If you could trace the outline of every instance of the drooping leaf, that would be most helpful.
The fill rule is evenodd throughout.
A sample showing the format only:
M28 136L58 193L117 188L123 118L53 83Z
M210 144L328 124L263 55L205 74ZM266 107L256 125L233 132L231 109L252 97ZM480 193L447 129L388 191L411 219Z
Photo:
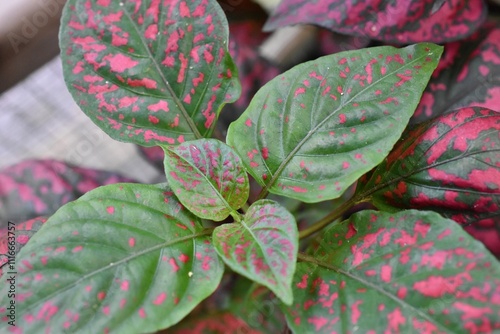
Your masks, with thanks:
M487 12L486 4L482 0L476 1L450 0L440 7L436 9L435 0L410 0L390 1L368 0L364 1L344 0L319 0L315 1L301 0L282 0L264 27L266 31L289 25L300 24L314 24L344 34L367 37L389 43L406 44L422 42L428 42L441 43L463 39L471 34L484 22Z
M295 333L341 333L354 328L361 333L491 333L500 330L498 319L500 312L500 264L481 244L468 235L453 221L441 217L436 213L411 210L394 214L371 211L362 211L352 216L349 220L328 229L323 235L319 247L313 256L298 256L305 261L298 263L294 281L294 304L290 307L283 306L289 326Z
M110 172L78 167L59 161L48 159L46 160L27 160L8 167L0 171L0 229L8 220L19 223L40 216L49 216L63 205L78 198L85 193L99 186L121 182L135 182L132 179Z
M438 116L447 112L466 107L481 107L490 109L500 112L500 54L500 24L498 20L483 25L479 30L467 39L445 45L443 56L434 73L411 120L412 123L419 123Z
M243 115L229 127L227 142L236 149L250 174L268 191L308 202L315 202L339 197L346 189L362 175L382 161L399 138L415 108L431 74L437 64L442 48L433 44L419 44L400 49L389 47L379 47L339 53L299 65L274 79L260 89Z
M18 252L19 253L20 249L24 247L30 239L40 228L46 221L47 217L38 217L22 223L17 223L13 221L9 221L4 229L0 229L0 277L6 272L13 272L16 267L15 263Z
M408 208L436 211L462 224L477 224L478 221L485 220L499 224L500 220L500 113L481 108L465 108L442 116L429 123L418 126L411 132L404 136L405 140L399 143L390 154L365 181L360 184L357 190L359 196L371 199L372 203L379 208L392 211Z
M168 181L181 203L199 217L218 221L222 221L237 210L247 201L249 194L249 183L247 174L237 153L227 145L218 140L212 139L202 139L185 143L172 148L165 148L165 172Z
M209 236L202 228L197 218L183 208L166 185L119 184L99 188L66 205L56 212L32 238L17 257L16 324L24 333L37 333L49 331L87 332L96 333L108 332L126 333L151 332L175 324L216 289L222 276L223 266L209 241ZM2 286L0 300L0 332L7 332L6 304L8 305L6 286Z
M60 36L64 75L69 90L83 111L99 126L114 139L149 146L165 143L173 144L210 135L221 108L225 103L235 101L240 93L236 68L227 51L228 32L226 18L215 0L177 1L146 0L142 1L70 0L64 8Z
M298 250L298 233L295 219L289 212L276 202L269 200L261 200L252 204L241 222L218 226L213 232L213 242L217 252L231 269L244 276L271 289L284 303L290 304L292 300L291 282L295 268L296 258Z

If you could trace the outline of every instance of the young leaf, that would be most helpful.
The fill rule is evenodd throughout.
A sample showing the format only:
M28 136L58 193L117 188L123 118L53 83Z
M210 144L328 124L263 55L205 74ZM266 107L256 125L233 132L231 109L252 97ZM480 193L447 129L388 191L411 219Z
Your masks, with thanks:
M114 139L149 146L165 143L173 144L210 135L221 108L225 103L235 101L240 93L236 68L227 50L228 31L226 17L215 0L175 1L165 1L145 0L141 2L131 1L71 0L66 4L63 14L60 35L64 75L68 88L76 102L93 121Z
M339 197L346 189L362 175L380 163L399 138L416 106L442 51L440 46L424 43L400 49L389 47L380 47L344 52L324 57L297 66L271 81L260 89L242 116L230 126L227 141L240 155L248 171L267 191L307 202L316 202Z
M283 306L290 328L296 333L321 333L344 332L347 327L363 333L491 333L499 330L498 314L500 314L500 264L481 244L468 235L455 223L432 212L408 211L393 214L371 211L362 211L352 216L349 220L330 228L324 233L319 247L313 256L298 256L306 262L299 262L294 279L294 304L290 307Z
M359 197L371 198L373 204L381 209L393 211L405 208L411 208L436 211L462 224L476 223L481 220L497 220L500 215L500 136L500 114L490 110L481 108L465 108L442 116L429 123L421 125L405 136L406 140L399 143L385 160L371 174L370 179L359 184L357 191Z
M212 139L202 139L185 143L173 148L165 148L165 171L168 182L183 205L200 218L222 221L232 213L237 215L236 211L247 201L249 194L249 183L247 175L238 154L225 144L218 140Z
M32 238L17 256L16 261L18 274L16 278L16 326L25 333L56 331L100 333L105 332L127 333L150 332L175 324L216 289L222 276L223 266L209 241L209 236L202 228L197 218L183 208L166 185L119 184L99 188L66 205L56 212ZM6 332L9 326L5 317L8 311L4 306L8 304L7 283L0 292L0 332Z
M316 1L298 0L282 0L264 27L265 30L272 30L283 26L299 24L314 24L343 34L367 37L389 43L405 44L421 42L428 42L441 43L463 39L473 33L485 20L487 13L487 7L484 1L447 0L445 5L439 6L444 1L428 0L410 0L390 1L368 0L363 1L345 0L320 0Z
M295 219L289 212L276 202L269 200L261 200L252 204L241 222L221 225L214 230L213 239L215 249L229 267L236 272L252 280L269 288L286 304L292 304L291 281L295 270L296 258L298 250L298 233Z
M419 123L436 117L447 112L466 107L481 107L491 109L500 112L500 51L500 25L496 22L488 22L467 39L447 44L440 62L433 75L411 120L414 123Z

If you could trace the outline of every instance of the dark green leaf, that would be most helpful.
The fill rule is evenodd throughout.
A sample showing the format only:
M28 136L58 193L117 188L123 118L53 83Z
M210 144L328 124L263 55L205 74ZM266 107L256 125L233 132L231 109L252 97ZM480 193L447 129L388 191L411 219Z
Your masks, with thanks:
M442 50L440 46L425 43L398 49L391 47L380 47L339 53L299 65L271 81L260 89L243 115L230 126L227 141L240 154L248 171L267 191L309 202L315 202L339 197L358 178L381 162L399 138L416 107L432 72L436 66Z
M216 289L222 276L223 266L196 217L183 208L166 185L118 184L99 188L64 206L50 218L21 251L16 260L18 274L16 278L16 325L23 333L66 332L100 333L105 332L127 333L152 332L175 324ZM9 327L4 316L9 312L0 306L0 332L6 332ZM7 285L3 285L0 297L0 305L8 305Z

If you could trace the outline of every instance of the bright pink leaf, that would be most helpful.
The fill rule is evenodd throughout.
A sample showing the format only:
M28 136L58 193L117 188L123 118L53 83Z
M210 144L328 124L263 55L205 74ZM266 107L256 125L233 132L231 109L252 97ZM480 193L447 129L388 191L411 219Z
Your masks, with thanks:
M265 29L269 30L288 25L303 24L315 24L342 34L360 36L391 43L406 44L422 42L442 43L462 39L473 33L486 18L487 10L486 4L482 0L474 1L453 0L447 1L440 6L435 6L436 0L407 0L391 1L369 0L364 1L342 0L320 0L316 1L298 0L282 0L266 24Z

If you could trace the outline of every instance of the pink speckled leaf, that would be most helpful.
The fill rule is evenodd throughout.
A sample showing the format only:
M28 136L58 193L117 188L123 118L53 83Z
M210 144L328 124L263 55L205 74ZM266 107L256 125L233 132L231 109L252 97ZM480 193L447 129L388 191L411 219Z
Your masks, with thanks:
M431 122L419 126L405 136L407 140L400 142L389 155L370 176L369 180L363 180L357 190L358 196L369 199L379 208L389 211L411 208L435 211L462 224L476 224L481 221L500 224L500 113L482 108L464 108L440 117Z
M54 214L21 250L16 259L17 278L16 293L16 324L23 333L63 332L120 333L154 332L177 323L199 303L217 288L223 273L223 265L210 243L209 235L211 230L205 231L198 220L179 203L167 185L116 184L99 188L64 206ZM0 332L5 333L9 327L5 316L8 312L4 306L8 305L6 285L3 285L0 297Z
M229 267L236 272L250 279L271 289L284 303L288 304L292 303L292 296L291 281L295 270L296 258L298 250L298 233L295 219L286 209L276 202L269 200L260 200L251 205L248 211L240 222L218 226L214 231L213 238L215 249Z
M443 48L433 44L423 43L400 49L389 47L378 47L338 53L299 65L272 80L259 90L242 116L229 127L227 141L240 155L248 171L266 191L308 202L316 202L339 197L346 189L362 175L380 163L399 138L416 107L432 72L435 68Z
M0 171L0 229L8 220L20 222L40 216L49 216L63 205L78 198L85 193L99 186L121 182L134 182L134 180L120 175L116 173L79 167L56 160L47 159L43 160L26 160L6 168Z
M470 1L458 0L439 1L431 0L405 0L391 1L369 0L362 1L350 0L282 0L266 24L265 29L270 30L287 25L302 24L314 24L344 34L367 37L389 43L396 43L405 44L421 42L429 42L440 43L458 40L470 35L479 27L486 17L487 7L483 0Z
M227 50L228 31L226 17L215 0L184 1L134 0L113 1L107 0L69 0L63 14L60 36L64 75L69 90L80 107L94 122L115 139L151 147L160 143L176 144L188 140L210 136L221 108L225 103L235 101L240 93L237 70Z
M326 230L317 249L310 256L300 255L294 280L294 303L291 307L283 306L290 328L296 333L343 333L347 329L355 329L361 333L492 333L500 330L500 263L478 242L468 235L453 221L441 217L436 213L411 210L394 214L371 211L363 211L354 215L348 220Z
M491 109L500 113L500 21L496 20L485 24L475 33L465 40L446 44L443 55L433 75L411 120L412 123L419 123L457 109L467 107L481 107Z
M190 141L172 148L165 148L165 172L168 181L181 203L188 209L199 217L218 221L222 221L230 215L239 215L236 211L247 201L249 194L249 180L240 158L236 152L230 147L218 140L212 139L199 139L201 140Z

